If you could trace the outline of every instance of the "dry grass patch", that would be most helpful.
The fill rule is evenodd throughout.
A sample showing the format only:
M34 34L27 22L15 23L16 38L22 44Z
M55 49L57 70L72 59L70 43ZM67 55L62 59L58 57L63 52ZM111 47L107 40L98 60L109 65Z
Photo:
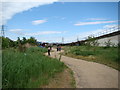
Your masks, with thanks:
M66 67L63 72L57 73L54 77L50 79L49 84L47 85L42 86L42 88L75 88L75 79L74 79L72 70L67 67Z

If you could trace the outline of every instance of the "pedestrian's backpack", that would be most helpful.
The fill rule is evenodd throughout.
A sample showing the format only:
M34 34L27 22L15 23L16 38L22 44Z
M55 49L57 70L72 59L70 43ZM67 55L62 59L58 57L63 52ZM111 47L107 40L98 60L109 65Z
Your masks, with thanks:
M50 50L50 47L48 47L48 50Z

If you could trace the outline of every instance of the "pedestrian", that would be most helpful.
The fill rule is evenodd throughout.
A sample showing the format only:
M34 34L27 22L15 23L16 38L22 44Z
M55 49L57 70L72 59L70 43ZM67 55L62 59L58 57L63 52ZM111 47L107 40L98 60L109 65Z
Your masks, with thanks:
M52 46L50 46L50 50L52 50Z
M59 51L61 51L61 46L59 46Z
M50 53L51 49L50 46L48 46L48 54L50 57Z
M57 45L57 51L59 51L59 45Z

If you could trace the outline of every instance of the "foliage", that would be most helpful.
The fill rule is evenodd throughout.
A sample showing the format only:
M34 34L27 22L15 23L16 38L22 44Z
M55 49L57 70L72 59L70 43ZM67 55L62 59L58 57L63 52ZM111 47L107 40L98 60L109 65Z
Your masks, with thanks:
M7 38L2 37L2 48L8 48L9 46L9 39Z
M18 37L17 41L18 45L22 43L22 42L19 37Z
M72 57L79 58L85 60L99 62L97 63L102 63L112 67L116 69L120 69L118 67L118 59L119 61L118 52L118 47L111 47L107 48L101 47L97 47L93 46L95 47L90 46L92 47L86 46L75 46L71 47L66 47L68 48L64 47L67 48L65 50L65 54L69 56L74 56Z
M55 73L60 72L64 69L64 65L61 61L60 63L59 60L50 58L42 54L47 51L45 48L34 47L26 49L26 52L20 52L15 49L5 49L3 52L3 64L2 62L3 75L2 79L3 84L3 88L39 88L43 85L48 83L49 78L53 77Z
M106 47L110 47L112 44L111 40L109 40L105 42Z
M47 48L34 47L30 47L32 48L29 48L25 51L31 53L32 52L36 52L43 53L47 52Z
M18 46L18 50L21 52L25 52L27 48L25 45L23 45L19 44Z
M71 53L75 55L80 55L84 56L95 55L96 53L95 51L94 53L94 48L90 49L90 47L88 46L79 46L81 47L77 46L79 47L76 46L71 48L70 49L69 53Z
M33 37L29 37L31 38L27 40L28 43L33 44L38 44L36 42L38 41Z
M98 46L99 45L98 41L95 37L91 36L91 38L89 35L86 43L87 46Z
M21 44L22 45L23 45L27 43L29 43L33 45L37 45L37 40L33 37L28 38L30 39L26 39L24 36L22 40L20 40L19 36L17 40L18 41L14 41L10 39L7 37L0 37L1 40L2 38L2 47L3 49L11 47L17 48L16 47L22 48Z
M23 44L27 43L27 39L24 37L23 36L22 43Z

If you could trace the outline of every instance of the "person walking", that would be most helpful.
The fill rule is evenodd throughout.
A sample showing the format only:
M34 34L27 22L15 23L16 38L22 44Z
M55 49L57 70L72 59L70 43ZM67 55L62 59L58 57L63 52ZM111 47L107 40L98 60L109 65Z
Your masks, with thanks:
M59 45L57 45L57 51L59 51Z
M59 46L59 51L61 51L61 46Z
M50 50L52 50L52 46L50 46Z
M51 47L49 45L48 48L48 55L50 56Z

